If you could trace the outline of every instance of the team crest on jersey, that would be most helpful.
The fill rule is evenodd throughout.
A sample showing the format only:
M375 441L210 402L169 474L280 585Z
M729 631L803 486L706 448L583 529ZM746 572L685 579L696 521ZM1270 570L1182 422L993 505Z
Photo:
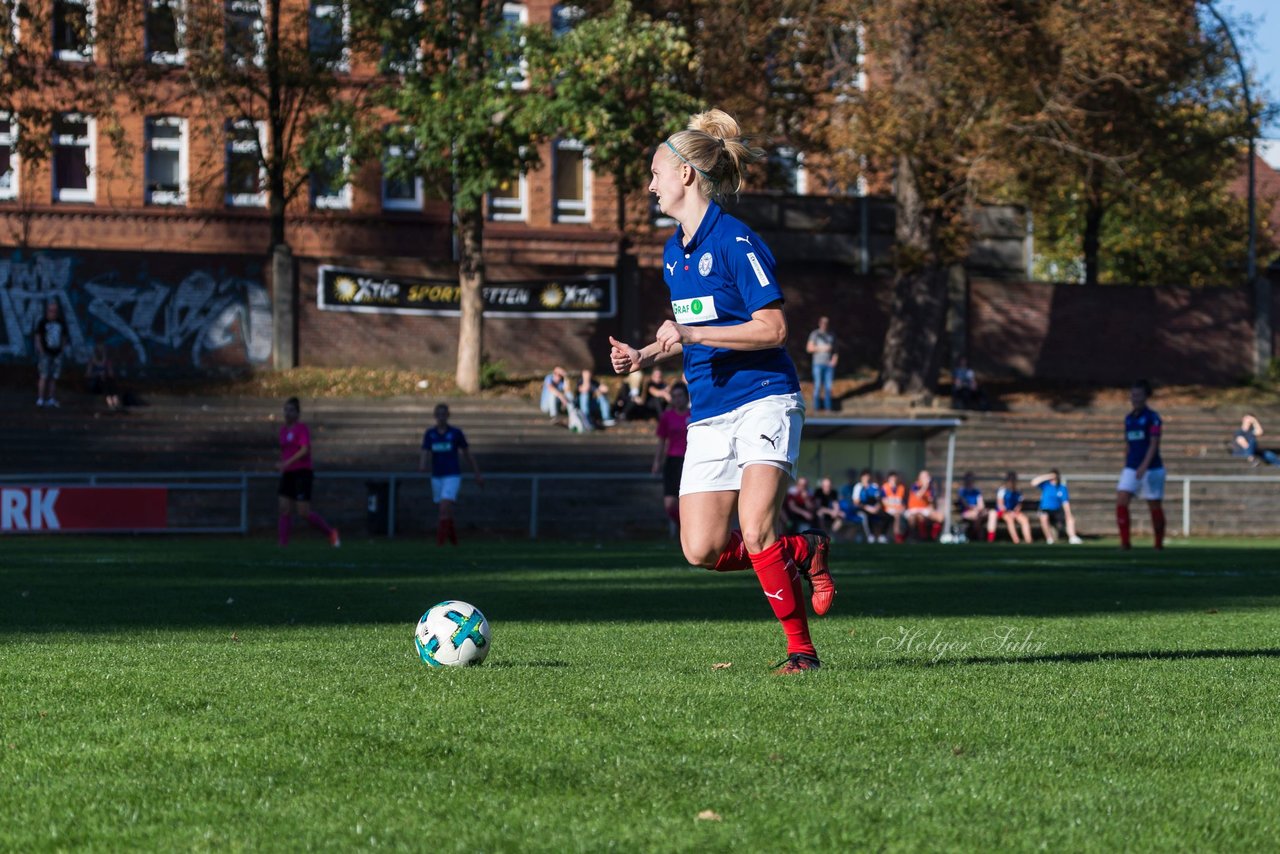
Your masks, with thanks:
M711 273L713 261L711 253L707 252L700 258L698 266L699 273L705 277Z

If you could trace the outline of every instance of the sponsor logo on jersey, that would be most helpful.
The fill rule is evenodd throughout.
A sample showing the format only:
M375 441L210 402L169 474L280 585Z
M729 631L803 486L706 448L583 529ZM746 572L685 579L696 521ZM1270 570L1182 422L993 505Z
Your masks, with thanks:
M680 300L675 300L671 303L675 321L681 324L686 324L698 323L717 319L718 317L713 296L707 296Z
M770 285L770 280L754 252L749 252L746 256L752 267L757 277L759 283L762 287Z

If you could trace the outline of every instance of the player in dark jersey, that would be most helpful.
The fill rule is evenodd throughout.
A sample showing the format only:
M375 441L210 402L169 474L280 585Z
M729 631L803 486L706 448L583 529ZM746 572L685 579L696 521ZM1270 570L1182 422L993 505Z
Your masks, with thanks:
M1146 405L1152 391L1149 381L1137 380L1130 389L1132 409L1125 417L1126 460L1117 488L1116 517L1122 548L1128 550L1131 546L1129 504L1135 494L1147 500L1152 520L1155 549L1162 549L1165 530L1165 519L1162 503L1165 481L1165 471L1160 454L1162 424L1160 416Z
M454 545L458 544L454 512L461 481L460 457L465 457L475 477L477 485L483 488L483 478L471 453L464 432L449 424L449 407L442 402L436 406L434 412L436 423L424 432L419 461L419 471L426 471L430 460L433 500L439 507L437 530L437 545L443 545L446 539Z
M835 592L827 566L828 536L818 531L779 538L776 532L780 503L795 472L805 408L795 367L785 349L787 326L772 253L756 233L722 210L716 200L739 190L744 166L763 155L743 142L736 120L720 110L694 115L688 126L659 145L652 159L650 186L661 210L680 224L664 249L663 263L674 319L663 322L652 343L638 349L610 337L612 366L619 375L651 368L657 360L683 355L684 378L690 391L691 413L680 490L681 544L688 562L718 571L753 569L786 636L788 657L776 671L783 675L817 669L820 665L808 628L800 578L809 579L815 613L825 613ZM736 513L741 531L729 529Z

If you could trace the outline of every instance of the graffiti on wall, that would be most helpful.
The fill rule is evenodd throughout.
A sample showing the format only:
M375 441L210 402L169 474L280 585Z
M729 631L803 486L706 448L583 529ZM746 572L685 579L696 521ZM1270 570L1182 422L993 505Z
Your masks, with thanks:
M58 302L69 328L70 359L85 362L94 344L101 341L118 356L145 366L180 372L200 371L216 360L218 365L249 366L267 362L272 351L272 322L270 296L261 282L252 278L255 262L233 258L240 270L210 269L207 257L113 253L49 253L27 258L0 258L0 362L20 362L34 359L33 331L48 301Z

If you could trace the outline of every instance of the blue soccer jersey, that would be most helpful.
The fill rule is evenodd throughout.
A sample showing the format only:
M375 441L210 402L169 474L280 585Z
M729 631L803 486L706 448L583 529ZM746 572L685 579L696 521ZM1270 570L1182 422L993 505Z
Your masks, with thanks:
M1021 504L1023 499L1022 495L1019 491L1001 487L997 493L997 508L1003 501L1003 509L1006 511L1012 511L1018 508Z
M1131 412L1125 416L1125 435L1127 446L1125 467L1135 469L1141 465L1153 441L1162 435L1162 422L1160 416L1153 410L1145 407L1138 413ZM1148 470L1164 468L1158 448L1148 466Z
M1046 481L1040 485L1039 510L1047 512L1061 510L1064 504L1070 500L1068 490L1065 484L1055 484L1051 481Z
M451 426L446 431L440 431L434 426L424 432L422 449L432 453L432 477L456 476L461 474L459 451L469 447L462 430Z
M665 281L669 287L675 322L683 325L730 326L749 322L754 312L783 299L775 274L775 262L769 249L749 228L711 202L692 240L685 246L680 227L664 247ZM691 423L729 412L752 401L774 395L795 393L801 390L795 366L783 347L746 351L687 344L683 348L684 376L691 398Z
M982 497L981 489L976 487L961 487L958 491L958 495L961 502L966 509L976 508Z

